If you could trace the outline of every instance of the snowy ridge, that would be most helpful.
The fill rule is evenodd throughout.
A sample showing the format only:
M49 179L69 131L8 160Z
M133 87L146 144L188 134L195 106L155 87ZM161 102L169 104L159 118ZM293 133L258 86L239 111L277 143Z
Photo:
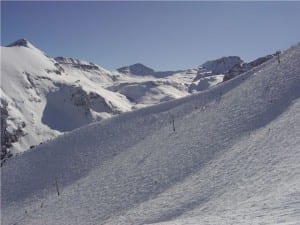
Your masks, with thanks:
M81 60L69 57L54 57L55 61L63 66L69 66L74 67L80 69L84 71L97 70L102 71L100 72L104 73L110 74L110 72L99 66L91 62L88 62Z
M300 44L281 54L281 64L274 58L237 77L198 94L131 112L80 128L57 138L33 150L13 158L2 167L2 224L58 224L92 224L121 225L154 224L158 225L209 224L297 224L300 219L299 207L300 175L300 130L300 100ZM60 196L56 194L55 181L59 184ZM174 133L172 126L173 118L176 129Z
M6 46L7 47L24 47L35 50L40 51L40 50L35 47L32 43L25 39L20 39Z

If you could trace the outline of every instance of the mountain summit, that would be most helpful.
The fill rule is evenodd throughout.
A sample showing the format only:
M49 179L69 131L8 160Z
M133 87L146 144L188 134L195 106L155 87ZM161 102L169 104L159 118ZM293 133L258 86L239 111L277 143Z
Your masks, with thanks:
M20 39L6 46L7 47L13 47L17 46L21 47L19 46L30 48L34 47L35 48L29 41L23 38L21 39Z
M212 73L217 74L223 74L235 66L240 64L243 63L243 59L242 61L241 58L237 56L230 56L226 57L223 57L215 60L211 60L206 62L203 64L202 63L202 67L208 70L212 71Z
M140 75L144 76L147 75L152 75L154 72L155 71L151 68L144 65L140 63L138 63L128 66L122 67L118 69L117 70L117 71L125 74Z

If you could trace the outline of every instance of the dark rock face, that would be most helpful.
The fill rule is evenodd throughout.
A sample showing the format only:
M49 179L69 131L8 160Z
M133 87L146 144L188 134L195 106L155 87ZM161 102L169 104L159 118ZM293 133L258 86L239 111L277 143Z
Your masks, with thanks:
M8 131L7 128L8 113L7 106L8 106L6 102L5 101L1 99L1 167L5 160L13 155L11 153L9 149L11 146L12 148L12 143L14 143L18 141L20 137L24 136L25 135L23 129L24 129L26 125L24 122L16 129L12 131Z
M8 114L7 107L7 103L1 100L1 161L5 158L7 157L8 151L7 147L9 144L7 134L7 130L6 132L7 126L7 120Z
M226 72L224 77L223 80L224 81L230 80L230 79L234 78L234 77L239 75L250 70L255 67L260 65L276 56L276 52L275 54L273 54L258 58L248 63L244 63L236 65L230 69L230 70Z
M20 39L8 45L7 46L7 47L11 47L18 46L27 47L28 48L30 44L26 39Z
M76 68L87 71L94 70L100 70L100 68L95 64L91 62L84 62L80 60L74 58L66 57L56 57L55 60L57 63L55 64L57 68L58 67L60 72L63 72L59 69L62 69L60 65L69 65L75 68Z

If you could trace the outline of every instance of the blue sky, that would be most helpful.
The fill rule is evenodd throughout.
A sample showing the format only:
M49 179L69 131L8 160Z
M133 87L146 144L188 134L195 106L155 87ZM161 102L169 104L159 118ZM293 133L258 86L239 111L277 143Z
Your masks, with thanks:
M71 56L97 63L105 68L112 69L139 62L158 70L184 69L194 67L201 64L207 60L229 55L237 55L247 61L266 54L272 53L279 49L285 49L300 41L300 2L1 2L1 46L6 45L20 38L25 38L51 56Z

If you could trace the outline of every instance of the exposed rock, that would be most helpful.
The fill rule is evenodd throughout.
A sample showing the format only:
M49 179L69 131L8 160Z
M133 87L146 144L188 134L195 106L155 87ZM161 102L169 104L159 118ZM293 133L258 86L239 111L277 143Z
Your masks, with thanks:
M248 71L255 67L260 65L276 56L276 52L275 54L273 54L258 58L248 63L244 63L238 64L233 67L228 71L225 74L223 81L226 81L235 77L236 76Z
M78 59L67 57L56 57L55 60L58 63L54 65L58 66L57 67L62 69L60 65L59 64L65 65L69 65L73 67L87 71L92 70L99 70L100 68L95 64L91 62L86 62Z
M9 47L20 46L30 48L32 45L30 42L25 39L20 39L6 46Z
M7 130L7 121L9 117L7 108L8 104L5 100L1 99L1 148L1 157L0 155L1 161L1 167L7 158L8 158L12 156L12 154L9 149L12 145L14 143L18 141L20 137L24 136L25 134L23 130L26 126L25 122L23 122L19 125L17 129L10 131Z

